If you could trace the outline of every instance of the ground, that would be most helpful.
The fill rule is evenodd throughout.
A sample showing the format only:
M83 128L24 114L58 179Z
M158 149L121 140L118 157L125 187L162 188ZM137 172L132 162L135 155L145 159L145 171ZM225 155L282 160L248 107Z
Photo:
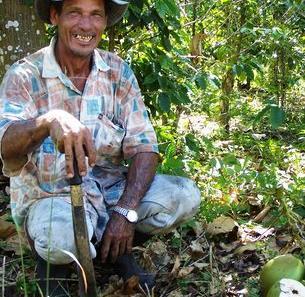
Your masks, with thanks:
M241 225L230 216L221 216L208 224L198 217L190 221L167 235L153 238L142 247L135 247L134 251L142 265L149 270L157 273L157 284L153 292L145 293L138 289L136 277L125 284L116 276L111 276L103 286L100 296L160 296L178 297L183 296L237 296L245 296L256 297L261 296L259 284L259 272L263 264L270 258L279 253L300 253L300 248L288 231L272 228L264 228L261 223L270 219L272 211L268 207ZM5 224L1 220L1 254L0 263L4 296L10 297L23 296L24 292L24 283L21 259L23 259L25 274L25 280L28 290L28 296L39 296L35 288L35 263L30 251L26 249L21 258L18 236L14 231L14 227L9 223ZM96 277L99 284L105 281L105 275L110 276L111 270L96 265ZM1 207L2 219L9 218L4 214L9 212L7 205L8 198L2 191L1 200ZM71 296L77 296L77 275L73 273L69 282L70 284Z

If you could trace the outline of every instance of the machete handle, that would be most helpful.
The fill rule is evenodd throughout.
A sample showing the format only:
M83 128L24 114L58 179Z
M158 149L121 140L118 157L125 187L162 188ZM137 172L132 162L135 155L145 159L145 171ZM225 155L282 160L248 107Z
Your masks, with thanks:
M82 178L79 173L77 161L75 154L75 151L73 154L73 164L74 176L71 178L69 180L70 185L80 185L82 182Z

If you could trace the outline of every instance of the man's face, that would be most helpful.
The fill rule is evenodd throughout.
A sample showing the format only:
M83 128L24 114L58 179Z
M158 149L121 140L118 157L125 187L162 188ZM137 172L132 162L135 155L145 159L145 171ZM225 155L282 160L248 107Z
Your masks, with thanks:
M58 25L58 41L61 49L64 50L65 54L72 55L79 57L89 57L93 51L97 46L99 42L101 33L103 32L106 27L107 21L105 10L104 0L64 0L60 16L53 7L50 11L50 19L53 25Z

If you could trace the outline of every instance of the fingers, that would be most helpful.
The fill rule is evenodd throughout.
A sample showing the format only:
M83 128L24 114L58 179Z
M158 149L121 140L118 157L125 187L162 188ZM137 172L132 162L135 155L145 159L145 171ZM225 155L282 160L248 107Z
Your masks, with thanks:
M68 136L64 138L64 150L66 157L66 170L68 178L72 178L74 176L73 165L73 158L75 157L77 161L78 168L80 176L85 176L87 172L86 155L88 155L88 161L90 166L94 166L96 159L96 153L91 136L91 134L88 129L88 132L78 134L73 132L72 136Z
M126 250L126 241L124 241L120 243L119 254L119 256L121 256L125 254Z
M58 110L50 113L48 119L50 135L57 146L61 152L65 153L66 157L66 167L67 177L71 179L74 175L73 166L73 157L75 154L80 175L83 176L87 174L86 156L88 156L89 165L94 166L96 159L96 152L93 139L89 129L80 122L80 121L70 114L62 110Z
M132 249L132 244L133 240L124 238L122 239L117 239L107 235L106 234L103 240L101 251L101 259L102 263L106 262L108 257L110 256L111 263L115 263L119 257L127 253L131 253ZM129 246L128 252L127 250L127 246Z
M108 255L111 243L111 240L107 237L109 236L105 235L105 239L104 237L101 249L101 262L104 263L106 262Z
M72 178L74 176L73 163L73 148L71 142L68 138L66 141L64 141L65 160L65 162L67 176L68 178Z
M96 151L91 135L91 134L88 130L88 134L90 134L84 138L84 146L86 153L86 154L88 157L88 161L90 166L93 167L96 161Z
M87 171L85 159L85 153L84 151L82 142L79 141L75 143L74 150L75 154L74 157L76 158L78 167L79 173L81 176L85 176Z
M126 253L129 254L132 252L133 242L133 236L130 236L127 240L126 249Z
M115 263L117 259L119 254L120 242L118 241L112 241L111 250L111 262L114 263Z

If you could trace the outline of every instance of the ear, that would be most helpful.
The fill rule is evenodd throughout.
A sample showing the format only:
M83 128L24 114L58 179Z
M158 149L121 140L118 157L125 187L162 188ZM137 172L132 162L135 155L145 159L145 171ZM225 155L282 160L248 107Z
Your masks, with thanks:
M55 8L51 6L50 9L50 18L51 24L56 26L58 23L58 16L57 12Z

